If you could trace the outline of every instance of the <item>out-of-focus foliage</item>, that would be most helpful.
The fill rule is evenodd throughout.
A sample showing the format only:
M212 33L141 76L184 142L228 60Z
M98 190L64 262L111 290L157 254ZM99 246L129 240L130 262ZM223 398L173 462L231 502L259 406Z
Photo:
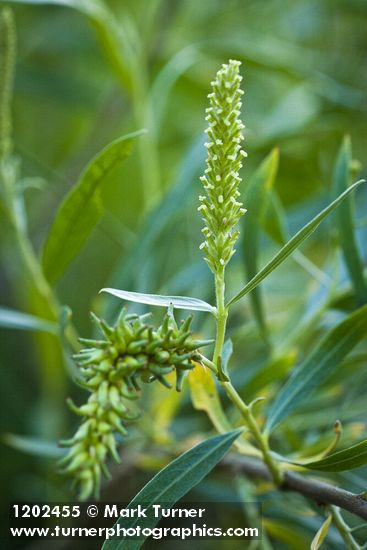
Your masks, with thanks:
M113 140L143 127L149 132L137 140L133 154L109 174L99 192L104 214L86 244L55 285L61 303L70 307L79 333L87 336L92 330L87 312L92 309L114 321L121 302L107 295L97 296L101 287L115 287L145 293L194 296L214 304L212 277L199 252L201 221L197 209L205 156L202 137L209 84L219 65L232 57L242 61L244 97L243 117L248 158L242 171L244 200L247 183L274 146L279 147L279 167L265 212L257 213L262 228L257 236L256 269L262 268L284 242L344 189L336 179L336 159L345 133L351 137L352 158L366 162L367 8L363 0L210 0L112 0L105 3L115 17L109 29L78 10L52 5L14 5L19 41L13 108L15 150L22 160L22 177L42 179L35 188L24 181L31 238L39 254L60 204L91 158ZM48 315L23 267L10 227L1 212L0 332L1 404L0 432L8 445L1 445L3 514L7 514L9 501L70 498L65 481L56 474L53 446L49 458L40 458L39 441L54 442L72 432L76 424L65 405L65 394L80 402L86 397L72 382L74 367L68 351L55 346L54 319L47 324L48 334L37 332ZM363 302L350 270L350 258L340 237L340 217L332 214L294 255L262 284L260 299L256 305L246 298L234 305L228 330L236 348L230 366L236 387L246 402L260 396L274 397L293 366L307 360L316 343ZM367 347L362 343L340 362L320 388L277 427L272 438L273 448L297 461L318 456L333 440L333 422L339 418L344 426L343 449L366 437ZM172 453L193 434L212 430L205 414L192 408L187 386L181 397L153 389L144 393L143 407L147 411L124 445L122 457L134 452L134 475L126 474L123 465L115 485L107 487L108 497L127 500L165 463L165 457L146 451L163 441ZM274 548L308 548L323 520L300 497L288 494L270 503L267 485L260 485L253 497L264 503L265 529ZM246 246L246 219L237 253L228 270L228 299L240 290L253 272ZM354 234L362 268L367 258L366 190L360 187L355 203ZM213 472L199 487L203 498L236 500L237 487ZM356 492L365 489L365 470L332 475L339 484ZM195 329L203 337L213 336L211 316L198 312ZM344 548L331 526L323 547ZM125 64L119 66L113 52L117 35ZM236 424L237 416L220 393L228 417ZM63 330L68 330L68 309L64 309ZM145 312L144 306L134 304L129 311ZM7 320L25 330L6 329ZM207 408L197 396L197 408ZM15 439L11 434L21 435L32 440Z

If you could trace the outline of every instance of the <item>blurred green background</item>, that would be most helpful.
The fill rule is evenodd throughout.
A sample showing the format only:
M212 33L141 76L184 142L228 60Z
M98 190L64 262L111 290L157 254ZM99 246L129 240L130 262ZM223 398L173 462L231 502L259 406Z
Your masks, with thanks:
M203 133L205 126L204 114L211 81L219 66L230 58L241 60L244 87L243 114L248 158L242 171L244 186L255 169L275 145L280 149L280 164L275 189L286 212L292 234L330 200L333 165L344 134L352 136L353 156L363 162L366 148L367 8L364 0L129 0L105 2L115 17L112 28L101 26L90 14L63 6L14 6L18 37L18 52L13 109L15 151L21 157L23 176L41 178L42 188L26 191L31 238L39 251L58 206L90 158L112 140L131 131L146 127L149 133L138 141L131 157L103 183L104 216L86 245L56 286L61 303L70 306L78 332L87 338L92 332L88 312L92 309L112 320L121 303L112 297L98 296L99 289L108 285L135 291L191 295L213 302L213 281L199 251L201 220L196 210L205 158ZM71 381L74 366L66 355L64 359L52 336L1 328L1 403L0 432L47 440L51 444L71 434L77 423L65 406L65 396L72 394L79 403L85 396ZM347 278L342 262L334 272L333 235L328 220L302 250L312 264L290 260L268 279L264 285L265 307L275 346L279 349L298 319L309 314L322 298L322 277L333 276L341 285ZM36 444L29 454L1 444L2 513L6 514L11 500L70 499L68 482L57 476L54 459L35 456ZM302 427L288 426L288 450L297 448L298 430L305 430L311 443L341 415L351 421L356 438L364 427L363 390L366 386L363 376L346 403L338 398L339 379L321 396L317 427L311 410L305 412ZM248 362L247 372L235 370L234 378L242 386L245 397L256 395L271 374L263 371L263 379L253 376L257 366L263 364L267 353L246 300L235 306L230 328L238 345L234 363ZM24 272L9 227L1 217L1 305L40 315L32 287ZM318 525L317 514L306 516L303 522L287 519L290 533L281 535L282 516L271 508L275 548L307 548ZM210 427L203 414L192 410L187 392L180 401L168 402L167 410L180 408L167 436L168 444ZM154 409L137 428L131 428L131 446L141 449L160 438L166 420L155 399L164 399L147 391L143 409ZM246 234L235 260L230 264L229 295L239 289L245 278L241 251L246 244ZM153 474L153 457L126 483L125 501ZM365 191L361 190L357 201L358 237L366 255ZM332 309L322 323L305 334L305 351L317 334L334 323L339 313ZM210 337L214 326L201 313L196 320L196 330ZM212 474L206 485L207 494L221 494L221 479ZM261 265L277 247L264 236L261 245ZM113 47L117 35L120 58L116 60ZM300 350L294 343L286 350L296 355ZM347 298L342 308L349 309Z

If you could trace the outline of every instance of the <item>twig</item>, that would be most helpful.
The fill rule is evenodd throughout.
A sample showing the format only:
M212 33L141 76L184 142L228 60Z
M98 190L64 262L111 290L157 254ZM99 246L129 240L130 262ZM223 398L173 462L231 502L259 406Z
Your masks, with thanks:
M297 492L319 504L331 504L339 507L366 520L367 520L367 501L363 500L359 495L317 480L288 471L284 471L283 484L278 489L286 491L288 490ZM257 477L271 481L272 476L265 464L258 460L250 458L238 457L235 455L228 455L221 463L223 466L244 474L249 477Z
M346 545L349 550L361 550L361 546L357 543L352 534L351 530L344 520L340 512L338 507L330 506L329 508L332 518L334 524L338 530L342 538Z

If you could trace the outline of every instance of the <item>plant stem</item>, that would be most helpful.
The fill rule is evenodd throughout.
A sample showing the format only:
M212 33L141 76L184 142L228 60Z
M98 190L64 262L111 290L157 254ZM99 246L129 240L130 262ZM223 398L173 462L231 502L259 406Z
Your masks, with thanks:
M21 218L17 204L17 199L15 188L15 183L5 170L2 170L2 176L6 198L7 213L15 236L21 259L34 287L47 305L47 311L53 321L59 322L60 305L54 292L44 275L41 265L30 240L25 226ZM78 340L78 334L73 326L69 325L65 331L65 335L71 347L74 351L78 351L80 347ZM11 158L7 161L11 163Z
M216 336L215 347L213 355L213 363L218 367L218 361L220 360L225 337L227 317L228 317L228 311L225 305L225 298L224 300L225 292L224 268L215 275L216 304L217 308L217 327Z
M219 380L231 402L236 406L245 422L246 425L252 434L258 446L262 453L265 464L268 466L275 484L279 486L282 484L282 474L279 467L271 455L270 449L266 438L262 433L253 415L251 406L246 405L230 381L225 381ZM228 309L225 305L225 287L224 268L215 274L215 280L216 299L217 313L217 326L215 347L212 362L217 368L217 372L220 372L221 366L221 357L225 336L228 313Z
M275 484L279 486L282 484L283 478L279 467L273 458L269 446L268 441L262 433L253 415L251 406L245 404L230 381L226 382L221 382L222 386L226 392L227 395L240 412L246 424L253 436L262 453L264 461L270 471Z
M340 535L345 543L347 548L350 550L361 550L362 547L356 542L353 536L349 527L345 522L342 516L338 507L333 505L328 508L332 516L333 522L335 526L338 530Z
M13 227L21 257L28 273L30 275L33 284L41 296L47 301L53 320L58 321L58 308L57 301L53 292L44 276L42 269L29 238L25 231L21 228L16 216L13 216Z
M218 371L216 365L210 360L201 354L200 355L200 360L202 364L210 369L213 373L217 375Z
M55 321L59 323L60 305L54 291L50 286L43 273L43 271L35 252L32 244L27 234L17 224L15 227L15 234L22 259L25 266L32 279L32 283L39 293L45 300L48 305L50 313ZM78 351L80 348L77 331L73 325L69 323L69 324L65 330L65 336L68 341L70 346L74 351Z

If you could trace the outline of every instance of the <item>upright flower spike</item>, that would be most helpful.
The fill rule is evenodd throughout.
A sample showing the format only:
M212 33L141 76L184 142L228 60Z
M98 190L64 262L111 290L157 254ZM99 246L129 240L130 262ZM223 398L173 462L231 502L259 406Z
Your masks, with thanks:
M205 259L214 274L222 272L235 252L234 246L240 232L233 228L245 212L242 203L237 200L240 195L238 188L240 182L239 171L242 166L241 160L248 155L240 146L244 138L242 132L244 126L240 120L241 98L243 92L240 87L242 78L239 73L240 61L230 60L228 64L224 64L217 74L215 79L212 83L213 92L208 95L210 102L210 107L206 109L209 126L206 131L208 135L208 141L205 145L208 151L205 175L201 177L206 194L199 197L201 203L199 207L205 226L202 231L206 240L199 246L205 252Z

